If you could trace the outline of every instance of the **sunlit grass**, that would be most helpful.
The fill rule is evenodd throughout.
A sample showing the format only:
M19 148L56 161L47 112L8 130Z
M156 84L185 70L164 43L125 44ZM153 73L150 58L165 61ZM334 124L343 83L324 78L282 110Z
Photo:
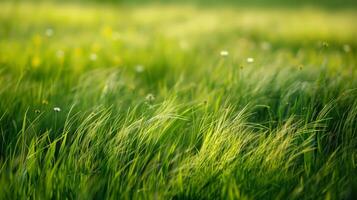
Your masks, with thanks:
M355 24L356 13L352 10L327 11L315 8L283 9L208 7L204 8L186 5L126 6L64 4L0 3L0 145L0 198L71 199L111 198L116 199L171 199L331 199L352 198L356 189L357 143L356 42L357 28Z

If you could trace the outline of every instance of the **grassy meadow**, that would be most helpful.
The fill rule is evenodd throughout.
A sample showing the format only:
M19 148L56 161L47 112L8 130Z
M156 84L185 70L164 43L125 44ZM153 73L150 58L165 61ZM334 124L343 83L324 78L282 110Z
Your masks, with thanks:
M357 194L357 28L356 24L357 12L355 8L332 9L319 7L204 6L195 4L119 4L82 3L1 1L0 9L0 199L308 199L353 199Z

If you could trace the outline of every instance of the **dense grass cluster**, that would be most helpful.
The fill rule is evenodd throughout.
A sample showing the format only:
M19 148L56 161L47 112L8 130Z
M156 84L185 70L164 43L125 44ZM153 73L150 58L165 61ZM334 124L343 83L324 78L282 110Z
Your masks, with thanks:
M90 199L94 198L131 199L331 199L352 198L357 188L357 101L356 39L357 29L354 21L357 15L354 11L329 12L317 9L278 10L274 9L200 8L188 6L157 6L112 8L104 6L83 6L62 4L0 3L0 199Z

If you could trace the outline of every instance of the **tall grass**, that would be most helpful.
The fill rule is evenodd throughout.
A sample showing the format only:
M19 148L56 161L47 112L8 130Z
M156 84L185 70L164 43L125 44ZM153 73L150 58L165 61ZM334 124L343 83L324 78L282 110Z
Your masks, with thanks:
M352 199L356 192L357 138L356 47L354 19L356 14L352 11L331 13L321 10L280 10L278 16L275 10L237 10L226 8L215 10L184 6L171 7L117 8L47 4L43 5L2 3L0 39L0 199L21 199L25 198L44 199L139 199ZM219 56L222 50L228 50L229 56ZM254 58L254 62L247 62L248 57Z

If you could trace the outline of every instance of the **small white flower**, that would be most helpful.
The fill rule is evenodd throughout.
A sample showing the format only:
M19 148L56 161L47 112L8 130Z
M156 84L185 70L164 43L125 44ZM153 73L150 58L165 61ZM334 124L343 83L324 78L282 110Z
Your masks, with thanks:
M49 28L47 30L46 28L45 34L47 37L51 37L52 36L54 32L53 29Z
M58 107L54 107L53 110L56 112L60 112L62 110Z
M144 70L144 66L142 65L136 65L135 67L135 71L138 73L142 73Z
M146 97L146 100L150 102L154 101L155 99L155 98L153 94L149 93Z
M97 59L97 54L93 53L91 53L89 57L91 61L96 61Z
M63 58L64 56L64 51L62 50L58 50L56 53L57 58Z
M253 63L254 62L254 58L250 57L248 57L246 61L248 62L246 63Z
M225 50L222 50L220 53L221 56L223 57L227 57L229 54L229 52Z

